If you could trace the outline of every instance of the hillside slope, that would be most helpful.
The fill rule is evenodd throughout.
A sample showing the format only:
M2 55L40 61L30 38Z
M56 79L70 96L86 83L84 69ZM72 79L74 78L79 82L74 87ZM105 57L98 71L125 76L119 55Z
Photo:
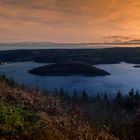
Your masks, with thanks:
M4 76L0 76L0 139L3 140L59 140L114 140L118 140L114 136L110 134L109 130L105 126L105 128L99 131L90 126L89 122L86 120L79 109L70 105L64 106L64 102L59 97L55 96L51 96L47 95L47 92L40 91L36 89L28 89L23 86L14 84L14 81L8 79Z

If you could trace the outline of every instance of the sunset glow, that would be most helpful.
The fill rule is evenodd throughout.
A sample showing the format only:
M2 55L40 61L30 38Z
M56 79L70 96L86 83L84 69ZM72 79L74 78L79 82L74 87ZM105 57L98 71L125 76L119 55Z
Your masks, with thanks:
M140 36L140 0L0 0L0 42L4 42L33 41L39 41L62 42L85 42L83 43L92 42L107 42L118 41L139 40Z

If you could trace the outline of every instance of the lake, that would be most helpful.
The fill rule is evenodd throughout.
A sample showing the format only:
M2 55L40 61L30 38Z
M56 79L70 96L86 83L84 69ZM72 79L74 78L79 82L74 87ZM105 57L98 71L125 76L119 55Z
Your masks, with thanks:
M135 90L140 89L140 68L134 68L134 64L130 64L123 62L122 62L118 64L114 64L94 65L97 67L103 69L108 72L112 74L111 75L105 76L89 77L83 76L47 76L45 77L32 75L27 72L29 70L36 67L46 65L46 64L37 63L33 62L20 62L16 63L13 63L4 65L0 65L0 73L3 73L9 77L11 77L18 83L23 83L27 86L32 87L37 87L51 91L54 91L55 88L59 89L63 87L63 88L71 93L76 90L80 92L84 89L86 90L89 95L94 95L98 93L104 94L105 92L109 94L110 95L115 95L115 93L119 90L121 90L124 94L128 92L131 88L134 88Z

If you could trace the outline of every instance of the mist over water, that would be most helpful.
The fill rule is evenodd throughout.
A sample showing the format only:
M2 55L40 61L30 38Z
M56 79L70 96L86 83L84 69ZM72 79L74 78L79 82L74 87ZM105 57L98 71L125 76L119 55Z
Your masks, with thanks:
M27 86L32 87L37 87L51 91L54 91L56 87L58 89L63 88L69 92L70 93L71 93L75 90L80 92L84 89L86 90L88 94L92 95L96 95L98 93L104 94L105 92L109 94L110 95L115 95L118 90L121 90L124 94L130 90L132 88L136 89L134 90L140 89L139 87L140 79L140 68L135 68L134 65L136 64L130 64L123 62L122 62L118 64L112 64L96 65L96 67L103 69L108 72L112 74L111 75L105 76L89 77L83 76L47 76L41 77L43 76L37 76L29 74L27 71L33 68L44 65L46 64L41 64L33 62L17 62L19 63L14 63L3 65L0 66L0 73L5 73L8 77L12 77L15 81L19 83L23 83Z

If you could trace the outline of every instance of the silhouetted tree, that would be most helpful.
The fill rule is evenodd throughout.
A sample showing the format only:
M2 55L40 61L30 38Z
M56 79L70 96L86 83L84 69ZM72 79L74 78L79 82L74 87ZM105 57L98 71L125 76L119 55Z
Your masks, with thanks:
M116 95L115 101L116 103L117 104L122 107L124 107L124 97L121 92L120 89Z
M64 93L64 100L68 102L66 103L70 103L71 99L71 98L68 92L66 90Z
M104 100L107 101L108 101L108 97L106 92L104 95Z
M81 100L84 102L87 102L89 98L88 95L84 89L81 96Z
M55 88L54 95L55 96L59 96L59 93L57 88Z
M60 97L63 101L65 97L65 93L63 88L60 89L59 97Z
M140 97L139 90L136 90L134 97L135 101L135 105L138 106L140 105Z
M130 98L134 98L134 94L135 94L133 87L129 92L128 95L129 93Z
M72 96L72 103L75 103L73 104L78 103L79 99L77 94L77 90L76 92L75 90Z
M96 101L101 101L101 98L99 92L96 97Z

